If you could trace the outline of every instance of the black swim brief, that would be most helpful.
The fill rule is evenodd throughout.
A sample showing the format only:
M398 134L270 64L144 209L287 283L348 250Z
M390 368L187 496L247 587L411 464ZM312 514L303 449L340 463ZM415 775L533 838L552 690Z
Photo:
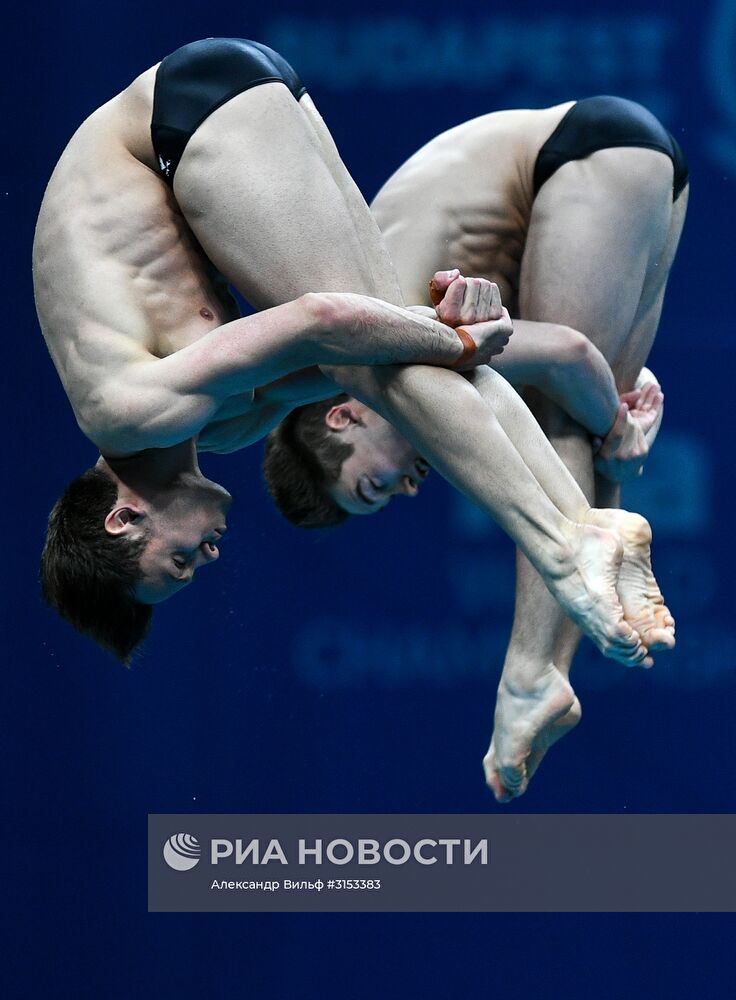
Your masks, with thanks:
M276 52L264 45L250 40L221 38L213 38L189 43L162 60L158 68L155 82L151 131L154 149L162 175L169 185L173 184L174 175L189 139L208 116L225 103L244 91L264 83L280 82L285 84L298 101L307 90L290 65Z
M535 197L543 184L565 163L584 158L601 149L617 147L642 147L661 151L671 159L674 168L673 201L677 198L687 183L688 169L684 155L677 142L653 115L640 105L625 99L609 96L599 96L580 100L564 116L550 137L540 149L535 165L533 182Z

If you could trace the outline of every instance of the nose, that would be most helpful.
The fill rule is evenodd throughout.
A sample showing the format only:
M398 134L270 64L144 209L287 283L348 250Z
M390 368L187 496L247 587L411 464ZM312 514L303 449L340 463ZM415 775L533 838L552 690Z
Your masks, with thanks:
M200 547L200 552L205 563L216 561L219 557L219 551L217 546L205 540Z
M415 497L418 493L419 488L415 479L408 475L404 475L400 480L398 492L400 492L409 497Z

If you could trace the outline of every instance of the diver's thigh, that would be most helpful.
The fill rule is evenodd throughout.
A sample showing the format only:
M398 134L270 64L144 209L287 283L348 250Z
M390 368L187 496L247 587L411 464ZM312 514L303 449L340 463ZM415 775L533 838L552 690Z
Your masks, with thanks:
M662 254L650 263L640 301L625 348L621 351L613 366L617 383L624 391L633 387L642 368L646 362L657 332L662 311L668 279L674 261L684 225L689 193L687 185L680 194L672 209L670 224Z
M523 319L561 323L585 333L612 363L625 345L635 319L651 262L662 255L672 216L672 163L666 155L654 150L628 147L598 150L587 158L566 163L543 185L534 201L520 276L519 309Z
M183 213L210 260L258 309L291 300L308 291L349 291L383 295L374 278L374 255L386 252L380 245L367 247L354 218L355 213L335 179L337 154L328 163L323 143L299 103L284 85L270 82L243 92L213 112L192 136L184 152L174 180L174 192Z

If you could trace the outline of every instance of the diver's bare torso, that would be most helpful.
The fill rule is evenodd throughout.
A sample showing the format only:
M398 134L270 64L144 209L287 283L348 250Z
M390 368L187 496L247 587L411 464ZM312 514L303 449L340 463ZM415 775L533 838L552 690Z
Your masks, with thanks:
M533 201L533 173L537 154L574 101L546 109L502 111L476 118L438 136L423 147L394 174L379 192L370 207L386 239L406 300L429 304L425 285L416 282L415 276L457 266L462 273L482 276L498 284L504 302L514 315L520 268Z
M33 254L36 306L46 342L80 426L101 449L110 444L95 417L105 410L99 398L106 386L124 367L175 353L237 315L236 303L211 280L211 268L178 208L172 193L157 172L149 129L156 67L152 68L88 118L71 138L49 182L38 219Z

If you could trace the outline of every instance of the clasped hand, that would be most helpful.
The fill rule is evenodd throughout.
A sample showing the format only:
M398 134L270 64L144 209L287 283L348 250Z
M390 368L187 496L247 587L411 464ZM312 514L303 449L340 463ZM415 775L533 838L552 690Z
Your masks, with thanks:
M498 285L483 278L466 278L456 269L436 272L430 283L430 295L438 320L448 326L454 328L463 327L470 335L478 347L468 368L488 363L492 357L502 353L513 332L513 325L507 309L503 307Z
M650 447L646 434L654 425L662 407L664 398L659 385L653 381L620 396L620 403L613 426L604 439L593 438L595 470L610 480L616 482L627 482L641 475Z

